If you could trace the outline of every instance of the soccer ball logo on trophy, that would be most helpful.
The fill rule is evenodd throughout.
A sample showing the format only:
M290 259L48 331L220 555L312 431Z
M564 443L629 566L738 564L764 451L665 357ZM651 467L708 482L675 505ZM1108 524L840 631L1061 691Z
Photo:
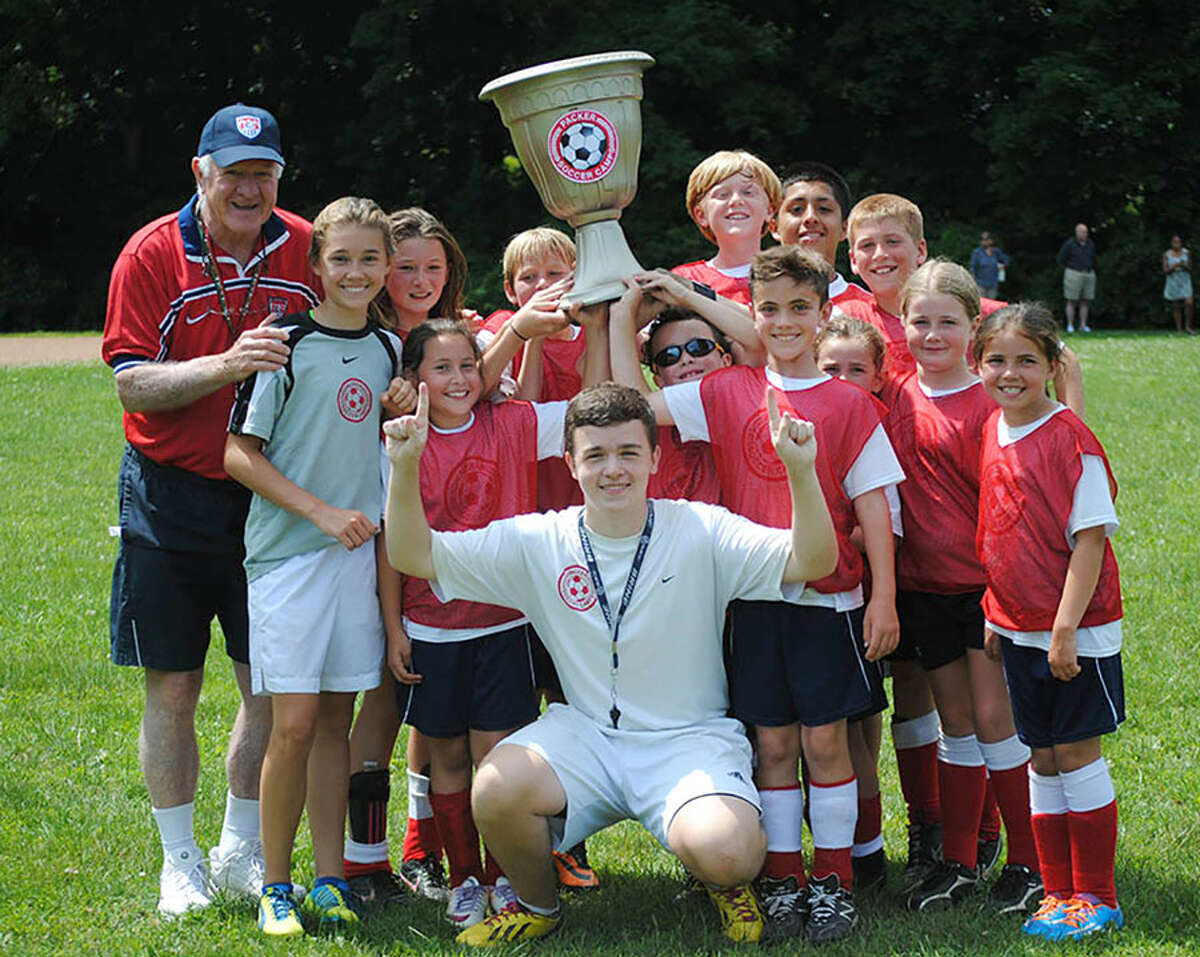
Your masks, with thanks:
M548 211L575 227L578 259L573 290L565 298L568 303L588 305L619 298L624 292L623 278L642 269L628 246L618 220L635 195L641 143L642 74L655 60L643 52L628 51L591 55L546 63L499 77L483 87L479 99L494 102L510 132L518 156Z

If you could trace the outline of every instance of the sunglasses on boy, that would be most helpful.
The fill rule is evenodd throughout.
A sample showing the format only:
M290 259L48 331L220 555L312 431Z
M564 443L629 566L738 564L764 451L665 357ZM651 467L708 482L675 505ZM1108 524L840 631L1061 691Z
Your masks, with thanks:
M716 341L710 338L697 337L689 340L681 345L675 344L668 346L661 350L653 357L654 365L659 368L669 367L680 361L685 351L690 356L694 358L704 357L719 347Z

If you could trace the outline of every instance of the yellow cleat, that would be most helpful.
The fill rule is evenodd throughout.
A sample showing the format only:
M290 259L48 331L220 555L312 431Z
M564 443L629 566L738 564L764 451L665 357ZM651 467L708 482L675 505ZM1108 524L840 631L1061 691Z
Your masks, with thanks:
M304 932L294 898L279 885L271 885L260 897L257 924L259 930L267 936L288 937L301 936Z
M724 889L708 888L708 893L717 909L725 935L731 940L737 942L758 942L761 938L764 930L765 920L756 897L748 884L736 887Z
M562 922L561 905L556 915L550 916L535 914L516 903L463 931L456 936L457 943L478 947L487 947L521 942L547 936L557 931Z

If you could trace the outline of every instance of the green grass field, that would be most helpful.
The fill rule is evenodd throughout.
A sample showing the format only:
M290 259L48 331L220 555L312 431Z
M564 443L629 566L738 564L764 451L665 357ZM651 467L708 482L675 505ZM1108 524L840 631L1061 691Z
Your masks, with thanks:
M355 937L273 944L257 937L250 906L231 901L173 924L155 914L160 853L134 749L141 704L140 675L108 663L108 590L116 543L107 530L116 520L115 480L122 443L120 415L108 370L96 364L0 370L0 402L11 411L0 425L0 550L5 559L0 609L0 952L19 954L205 954L209 953L430 954L457 951L435 905L419 903L368 924ZM1090 423L1105 445L1122 488L1116 504L1124 525L1115 542L1125 593L1125 659L1129 720L1105 746L1121 805L1117 882L1129 926L1121 933L1070 950L1135 954L1200 954L1200 628L1196 620L1200 587L1200 386L1200 341L1157 334L1097 334L1073 339L1084 365ZM681 954L729 952L707 904L675 907L679 870L640 829L625 823L596 837L589 845L604 886L597 894L570 900L562 935L535 948L542 954ZM850 941L822 950L823 954L1033 954L1062 948L1020 937L1016 923L988 920L970 903L951 913L916 918L901 911L893 895L864 897L860 929ZM196 834L203 848L216 842L224 799L223 752L237 701L230 668L214 651L198 722L202 766ZM902 805L885 739L885 838L895 881L905 849ZM397 775L391 833L398 842L405 818L403 776ZM303 831L294 858L298 880L311 880L311 850Z

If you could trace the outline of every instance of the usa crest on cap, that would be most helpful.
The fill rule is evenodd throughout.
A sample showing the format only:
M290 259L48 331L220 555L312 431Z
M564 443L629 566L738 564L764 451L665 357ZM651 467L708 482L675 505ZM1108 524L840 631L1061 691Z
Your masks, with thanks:
M247 114L236 116L235 122L238 132L247 139L254 139L260 134L262 127L261 121L258 116Z

